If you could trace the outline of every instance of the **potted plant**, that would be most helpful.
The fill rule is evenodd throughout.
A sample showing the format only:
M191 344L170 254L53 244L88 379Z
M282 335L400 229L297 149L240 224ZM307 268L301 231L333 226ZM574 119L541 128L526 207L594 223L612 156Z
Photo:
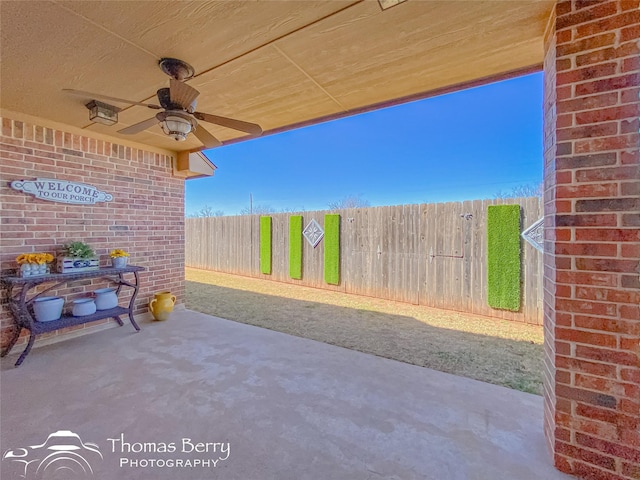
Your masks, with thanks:
M123 268L127 266L129 254L125 250L119 249L115 249L110 252L111 261L113 268Z
M58 271L61 273L71 273L95 270L99 269L99 259L95 256L95 252L87 243L76 241L64 245L59 258L58 256Z
M19 272L19 276L24 277L43 275L50 274L50 268L49 264L54 261L54 256L49 253L31 253L29 254L22 254L16 257L16 261L20 267Z

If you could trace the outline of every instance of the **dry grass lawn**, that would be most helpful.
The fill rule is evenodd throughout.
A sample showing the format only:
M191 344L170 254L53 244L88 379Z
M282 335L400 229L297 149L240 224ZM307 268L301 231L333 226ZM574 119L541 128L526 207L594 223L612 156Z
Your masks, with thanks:
M515 323L506 321L390 301L214 272L187 268L186 304L187 308L222 318L274 330L384 357L537 394L542 392L543 334L542 327Z

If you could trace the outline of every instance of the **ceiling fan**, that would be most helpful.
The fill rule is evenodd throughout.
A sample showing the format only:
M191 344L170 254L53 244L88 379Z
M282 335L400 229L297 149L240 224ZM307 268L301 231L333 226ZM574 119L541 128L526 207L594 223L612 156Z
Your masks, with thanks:
M63 89L67 94L121 103L143 106L156 110L162 110L153 117L122 129L117 133L128 134L136 134L159 123L165 134L177 141L184 141L191 132L204 144L205 148L215 147L223 144L217 138L198 124L198 120L218 125L258 136L262 133L262 128L257 124L202 112L195 111L199 91L183 82L195 76L194 68L185 62L172 58L162 58L159 63L160 68L171 77L169 87L159 89L156 94L160 105L134 101L93 93L70 89Z

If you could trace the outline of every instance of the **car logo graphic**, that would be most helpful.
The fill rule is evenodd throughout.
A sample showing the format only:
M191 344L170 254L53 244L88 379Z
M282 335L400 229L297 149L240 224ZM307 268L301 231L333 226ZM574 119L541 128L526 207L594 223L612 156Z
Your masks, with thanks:
M27 479L43 479L53 475L56 479L60 475L69 480L76 479L91 478L94 473L91 462L104 459L97 444L83 441L76 433L66 430L60 430L49 435L44 443L6 451L3 455L2 460L16 462L24 465L24 470L20 477Z

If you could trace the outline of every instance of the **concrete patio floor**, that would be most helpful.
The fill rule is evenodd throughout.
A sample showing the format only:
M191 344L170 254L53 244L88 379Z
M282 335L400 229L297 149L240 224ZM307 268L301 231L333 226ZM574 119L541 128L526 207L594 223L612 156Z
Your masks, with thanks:
M130 324L33 350L20 368L12 367L20 348L1 362L1 449L39 460L28 465L27 479L31 479L46 447L22 450L18 448L44 444L51 433L68 430L78 435L86 447L80 450L98 479L247 480L345 480L386 479L481 480L551 480L572 478L554 470L546 450L542 430L542 398L537 396L288 335L220 319L187 310L176 310L168 322L142 322L142 332L135 334ZM5 457L1 463L0 477L8 480L25 471L26 463ZM56 469L54 463L43 478L71 480L73 467ZM48 440L48 445L71 445L71 432Z

